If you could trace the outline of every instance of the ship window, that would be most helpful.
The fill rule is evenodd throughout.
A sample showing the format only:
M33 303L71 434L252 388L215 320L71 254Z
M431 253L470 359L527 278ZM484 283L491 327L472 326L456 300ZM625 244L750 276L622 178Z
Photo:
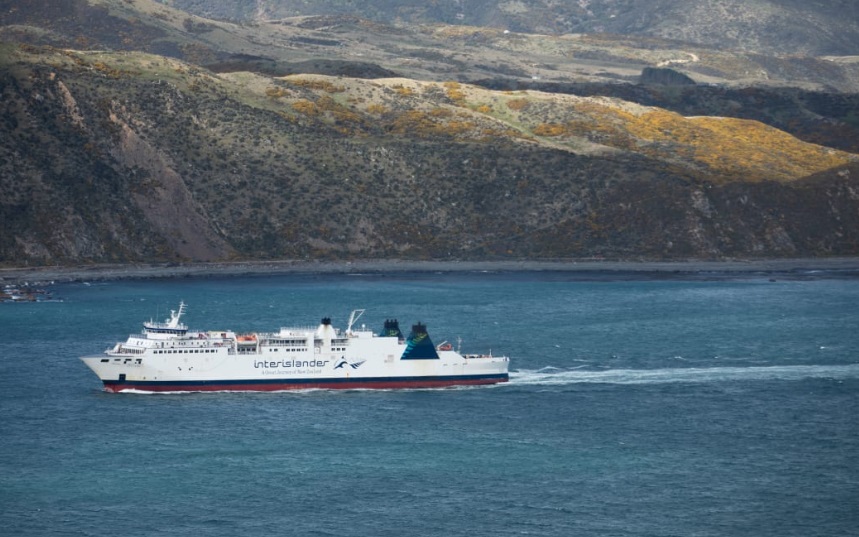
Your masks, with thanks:
M109 359L102 359L101 362L104 363L109 362Z

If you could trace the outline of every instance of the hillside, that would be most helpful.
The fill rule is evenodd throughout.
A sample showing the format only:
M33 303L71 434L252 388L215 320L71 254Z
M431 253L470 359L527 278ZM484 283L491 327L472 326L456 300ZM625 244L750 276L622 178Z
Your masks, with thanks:
M494 259L594 257L663 259L847 255L859 254L859 124L856 63L807 57L781 58L694 47L654 38L600 35L536 35L473 27L388 25L348 16L303 17L241 24L204 19L151 0L71 0L62 4L0 5L0 179L0 262L6 265L249 259Z
M445 258L607 256L657 257L845 254L857 251L856 156L803 142L771 128L728 119L689 118L612 99L562 96L532 92L495 92L456 83L419 82L403 79L367 80L305 75L273 79L247 73L216 75L181 62L147 54L62 51L5 46L2 91L4 130L2 217L6 231L0 245L3 259L50 263L95 260L384 257Z
M709 48L738 49L756 53L780 55L787 51L795 55L855 55L859 34L859 4L850 0L832 0L825 2L810 2L802 0L628 0L586 0L563 2L548 0L458 0L447 2L429 2L417 0L321 0L310 2L299 0L171 0L173 6L209 18L243 21L274 20L298 16L345 15L389 23L400 21L413 24L453 24L502 29L531 34L560 34L597 33L654 37L703 45Z
M516 82L636 84L645 68L664 67L681 70L699 84L725 87L798 88L804 91L859 93L859 61L856 56L770 55L647 36L611 34L576 34L552 35L511 32L496 28L461 25L391 25L352 16L329 15L237 23L205 19L152 0L67 0L59 4L50 0L32 0L25 5L9 0L0 0L0 41L85 50L141 51L175 58L217 71L246 70L272 75L311 73L370 78L397 76L421 80L470 82L498 78Z

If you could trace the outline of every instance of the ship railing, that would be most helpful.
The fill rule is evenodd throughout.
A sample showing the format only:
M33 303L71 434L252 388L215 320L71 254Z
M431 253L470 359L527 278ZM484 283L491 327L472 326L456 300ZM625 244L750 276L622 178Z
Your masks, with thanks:
M488 354L462 354L463 358L468 359L481 359L506 358L503 356L495 356L490 353Z
M309 332L315 332L318 326L312 325L291 325L289 326L284 326L280 327L280 331L291 331L304 333Z

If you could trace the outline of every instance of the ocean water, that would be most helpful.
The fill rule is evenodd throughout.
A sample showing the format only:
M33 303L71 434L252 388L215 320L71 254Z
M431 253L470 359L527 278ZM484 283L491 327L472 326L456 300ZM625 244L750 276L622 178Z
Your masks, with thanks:
M62 302L0 305L0 535L246 536L291 535L328 536L836 536L859 535L859 279L852 274L803 273L776 277L760 274L649 278L640 274L466 273L215 278L66 284L53 289ZM102 350L139 329L142 320L165 318L181 299L188 303L187 323L193 328L276 329L281 325L316 324L324 315L343 328L352 309L366 308L362 322L380 328L385 318L425 322L434 341L462 339L462 350L510 355L511 379L507 385L437 390L174 394L108 394L77 357Z

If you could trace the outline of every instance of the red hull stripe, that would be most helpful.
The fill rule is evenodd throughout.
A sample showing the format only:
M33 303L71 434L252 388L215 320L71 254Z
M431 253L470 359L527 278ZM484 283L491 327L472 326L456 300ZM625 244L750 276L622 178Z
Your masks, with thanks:
M177 381L103 381L106 390L112 392L131 390L154 392L185 391L272 391L318 389L392 389L415 388L434 388L459 386L496 384L508 381L508 374L491 375L436 377L365 378L339 379L277 379L255 380Z

